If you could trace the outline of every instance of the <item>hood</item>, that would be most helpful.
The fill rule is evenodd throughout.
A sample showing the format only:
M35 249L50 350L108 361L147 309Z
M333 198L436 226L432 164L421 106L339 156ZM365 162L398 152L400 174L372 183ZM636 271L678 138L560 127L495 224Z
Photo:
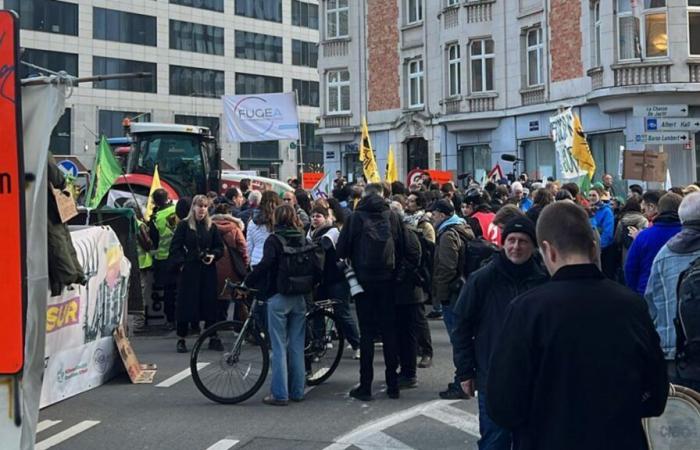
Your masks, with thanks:
M700 251L700 221L691 221L684 224L682 230L668 241L668 248L675 253L684 254L692 253Z
M211 220L217 225L217 227L226 231L231 231L234 226L242 230L244 229L244 225L242 220L233 216L229 214L216 214L211 216Z
M381 213L390 209L383 197L375 194L371 194L362 198L359 202L356 209L358 211L362 211L370 213Z
M438 228L437 233L438 235L444 232L448 229L453 229L464 238L468 240L474 239L474 233L464 220L456 215L453 216L445 220Z
M300 245L306 240L303 232L295 228L281 227L276 226L274 229L274 234L279 235L287 239L290 243Z
M680 225L680 220L679 216L677 212L666 212L659 214L655 217L654 221L654 225L676 226Z

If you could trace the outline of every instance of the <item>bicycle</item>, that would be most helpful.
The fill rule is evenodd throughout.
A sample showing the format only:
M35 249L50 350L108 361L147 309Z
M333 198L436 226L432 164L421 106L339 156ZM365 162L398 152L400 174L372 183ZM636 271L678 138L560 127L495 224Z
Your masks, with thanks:
M269 344L266 334L258 320L260 306L263 302L256 297L257 290L227 280L224 290L230 290L235 309L238 304L247 306L249 310L247 319L243 322L236 320L228 320L216 323L202 332L193 347L190 359L190 367L194 383L201 393L214 402L226 404L234 404L242 402L253 396L262 386L270 369ZM317 385L325 381L333 374L341 360L345 342L342 330L337 326L338 322L332 307L340 301L330 299L312 303L305 316L306 320L305 353L306 383L311 386ZM212 338L220 339L223 349L213 349L211 344L206 348L204 344Z

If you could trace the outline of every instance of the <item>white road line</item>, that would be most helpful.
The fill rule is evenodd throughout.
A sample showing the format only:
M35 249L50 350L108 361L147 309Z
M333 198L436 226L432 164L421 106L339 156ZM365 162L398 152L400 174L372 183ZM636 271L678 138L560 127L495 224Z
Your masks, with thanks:
M400 450L415 450L411 447L383 432L377 432L363 438L359 441L355 442L354 446L364 450L377 450L381 449Z
M239 440L231 439L222 439L206 449L207 450L228 450L233 447L240 442Z
M444 405L427 411L422 414L422 415L438 421L450 426L461 430L473 436L480 437L478 416L449 405Z
M37 424L36 433L39 433L46 430L47 429L62 422L61 420L43 420Z
M35 450L44 450L53 447L95 426L101 422L99 421L86 420L80 423L46 439L36 444Z
M160 383L154 387L166 388L170 387L179 382L191 376L191 370L188 368L174 375ZM198 363L197 365L198 371L205 367L211 363Z

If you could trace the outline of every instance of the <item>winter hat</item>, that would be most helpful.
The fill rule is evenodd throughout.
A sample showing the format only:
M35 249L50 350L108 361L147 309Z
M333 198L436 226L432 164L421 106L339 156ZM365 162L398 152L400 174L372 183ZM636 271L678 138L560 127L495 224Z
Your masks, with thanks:
M453 204L449 200L441 199L434 202L433 204L429 209L429 211L437 211L442 213L448 216L452 216L455 212Z
M505 243L507 236L511 233L517 232L526 234L529 238L530 237L534 245L537 246L536 231L534 223L530 219L526 217L517 217L506 224L504 229L502 233L502 243Z

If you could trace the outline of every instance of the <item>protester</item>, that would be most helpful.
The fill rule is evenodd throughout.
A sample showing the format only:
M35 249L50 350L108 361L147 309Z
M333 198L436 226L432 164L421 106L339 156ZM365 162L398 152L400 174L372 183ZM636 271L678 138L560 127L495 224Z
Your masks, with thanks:
M254 267L259 263L263 256L264 245L268 237L273 232L273 222L274 212L280 203L280 198L274 191L266 191L261 194L257 191L253 191L249 197L249 201L255 205L258 195L261 197L259 206L252 208L255 212L254 216L247 226L247 233L246 237L251 267Z
M644 295L652 268L652 264L655 258L664 245L674 236L681 231L681 224L678 212L682 199L674 193L663 195L658 206L654 205L654 210L657 214L653 225L639 233L634 240L627 254L627 260L624 271L625 275L625 282L628 287L634 290L640 295Z
M246 240L243 231L244 228L241 220L228 213L229 209L227 206L222 204L215 209L215 213L211 218L219 233L224 245L224 251L222 257L218 260L216 265L218 278L218 282L217 293L218 291L221 299L228 299L228 293L225 292L225 280L229 279L234 282L242 282L247 274L247 268L250 264Z
M615 233L614 241L616 245L621 253L622 268L626 265L629 250L634 240L633 235L636 236L639 231L646 229L648 225L648 221L641 211L641 197L637 195L633 195L628 198L624 205L620 210L620 215Z
M520 182L516 181L517 182L512 183L511 188L512 195L511 199L513 203L517 206L525 213L532 205L532 200L530 200L525 192L525 188L523 186Z
M156 189L152 195L154 207L149 224L149 236L154 246L153 259L154 281L154 290L163 292L163 311L166 317L167 327L174 330L175 324L176 280L173 274L170 253L171 242L178 220L176 213L176 206L170 201L167 191L163 189Z
M696 258L700 257L700 193L693 193L684 197L678 209L678 215L682 224L682 229L665 243L654 259L644 296L651 316L661 340L661 344L668 368L668 373L672 383L681 381L676 372L676 365L674 359L676 355L676 332L673 321L677 314L677 294L678 282L681 272L685 271ZM663 214L659 214L654 226L639 235L635 243L647 232L660 225ZM676 194L667 194L659 201L659 210L664 207L664 200L669 196L676 196Z
M506 224L515 219L521 217L525 217L525 213L523 213L516 205L508 204L502 207L496 214L493 219L493 223L499 230L499 234L501 233ZM496 244L501 246L501 241Z
M372 391L374 348L374 338L381 336L386 370L387 395L394 399L399 398L397 367L398 363L398 352L396 335L394 278L397 262L401 261L403 249L403 231L400 219L390 211L382 195L383 189L380 184L369 184L365 189L364 196L340 233L337 245L337 257L349 259L357 275L358 281L365 292L356 296L356 307L360 328L361 348L360 369L360 385L350 391L350 396L363 401L372 400Z
M507 224L503 232L503 248L490 263L469 276L466 286L462 290L455 306L456 326L453 334L454 356L458 380L464 393L469 397L473 397L476 389L479 393L478 399L480 435L479 448L510 450L512 441L510 433L492 422L486 409L487 394L486 385L489 368L489 362L496 342L501 332L506 308L515 297L545 282L548 278L533 256L536 250L535 226L529 218L521 217L513 220Z
M468 222L476 237L482 237L486 240L498 244L500 243L500 233L497 227L493 223L496 214L490 209L490 199L487 192L472 188L467 191L463 205L468 204L466 211L463 207L463 213L468 214L469 217L475 220L478 225L478 232L472 222Z
M652 190L642 193L642 210L645 216L648 220L651 225L659 214L658 205L660 198L664 195L664 191Z
M229 205L229 213L233 216L240 219L242 213L241 208L246 200L240 190L236 187L231 187L225 192L225 197ZM245 227L245 223L243 223L244 229Z
M661 415L668 395L668 380L658 337L638 295L604 276L593 263L596 251L593 233L585 210L569 202L559 202L545 207L537 224L538 243L552 280L514 299L506 309L504 323L492 356L486 385L488 414L495 424L512 431L515 450L644 449L647 445L641 418Z
M302 224L303 228L307 230L309 227L310 221L309 216L306 211L301 208L297 202L297 198L293 192L288 191L283 194L282 199L283 202L290 205L294 208L297 215Z
M612 175L610 174L605 174L602 178L602 183L605 190L611 197L616 197L616 194L614 186L614 179Z
M258 214L262 197L262 192L258 191L249 191L247 198L247 202L241 207L241 211L240 218L243 222L247 229L252 219Z
M617 262L614 244L614 233L615 229L613 212L609 204L602 201L604 190L599 185L589 191L588 196L591 215L590 222L592 226L598 233L600 237L600 246L602 269L603 273L610 279L614 279L617 269Z
M531 208L527 211L526 216L536 225L540 214L543 209L548 205L554 202L554 197L552 193L548 190L544 188L540 188L535 191L533 198L533 204Z
M217 303L217 281L216 262L223 254L223 244L219 234L208 213L210 200L205 196L199 194L193 198L190 214L177 225L170 247L173 268L178 274L176 318L178 339L177 346L178 353L187 353L185 340L189 326L194 333L199 333L201 319L205 321L205 327L209 327L221 319L219 307ZM212 337L209 342L209 348L215 350L224 350L220 339Z

